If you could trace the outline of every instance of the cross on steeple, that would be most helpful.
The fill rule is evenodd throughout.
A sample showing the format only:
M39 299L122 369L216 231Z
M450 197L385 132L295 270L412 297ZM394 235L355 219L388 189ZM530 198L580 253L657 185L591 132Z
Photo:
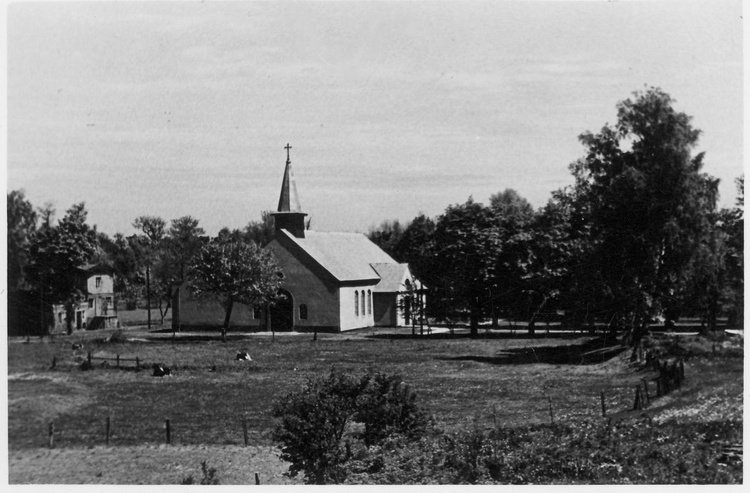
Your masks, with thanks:
M289 152L292 147L288 142L287 144L285 147L285 148L287 151L287 163L290 163L290 154Z

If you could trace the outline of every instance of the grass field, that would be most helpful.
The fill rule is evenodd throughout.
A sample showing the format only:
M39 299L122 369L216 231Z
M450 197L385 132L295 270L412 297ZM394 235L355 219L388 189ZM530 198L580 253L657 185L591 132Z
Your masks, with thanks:
M183 333L173 340L171 334L148 333L140 327L123 330L128 341L107 341L111 331L60 336L30 342L10 341L8 350L9 470L11 483L45 483L162 484L177 483L189 474L198 475L201 460L216 468L223 484L249 484L257 471L265 484L293 483L282 475L287 467L276 458L268 435L274 423L269 414L272 401L299 387L308 377L327 372L334 365L360 372L370 366L400 375L417 392L419 402L433 414L439 427L449 431L471 427L520 426L537 423L601 419L600 395L604 392L608 414L627 417L633 404L634 388L653 371L630 366L625 352L603 362L581 356L592 348L590 338L577 335L512 339L506 335L476 339L442 334L417 338L387 336L382 330L333 335L287 334L230 334L229 342L223 343L212 333ZM728 343L718 346L718 356L712 357L713 347L693 338L693 357L686 362L687 385L675 393L652 402L648 412L655 421L742 419L742 347ZM98 358L119 356L124 359L138 357L148 369L135 372L133 362L103 366ZM172 377L153 377L149 368L153 362L172 367ZM95 369L80 372L78 362L91 351ZM248 351L253 362L234 361L237 350ZM48 449L49 422L55 422L54 449ZM247 419L250 447L244 447L242 418ZM112 417L109 447L105 445L106 416ZM170 419L171 445L166 446L165 422ZM83 349L73 350L72 343L83 343Z

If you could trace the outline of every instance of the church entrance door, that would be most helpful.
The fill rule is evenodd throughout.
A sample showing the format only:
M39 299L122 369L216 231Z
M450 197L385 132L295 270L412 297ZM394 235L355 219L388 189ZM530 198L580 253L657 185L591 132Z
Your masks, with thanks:
M282 296L270 310L272 331L290 331L294 329L293 312L294 305L292 295L287 291L282 289L278 292Z

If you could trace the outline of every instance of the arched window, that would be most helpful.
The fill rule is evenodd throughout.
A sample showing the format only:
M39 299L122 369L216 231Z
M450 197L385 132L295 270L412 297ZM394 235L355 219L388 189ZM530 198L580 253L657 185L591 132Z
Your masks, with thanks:
M366 315L365 310L365 293L364 289L361 293L361 308L362 316L364 316Z
M372 295L371 290L368 290L367 295L367 309L368 315L371 315L372 313Z
M307 305L305 304L300 304L299 307L299 318L302 320L306 320L308 317L308 312Z
M359 292L357 291L355 291L355 295L354 299L355 303L355 316L359 316Z

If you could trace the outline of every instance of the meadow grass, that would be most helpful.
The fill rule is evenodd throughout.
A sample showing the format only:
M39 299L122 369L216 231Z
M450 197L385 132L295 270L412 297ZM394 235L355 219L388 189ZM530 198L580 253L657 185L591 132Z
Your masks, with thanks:
M555 353L579 354L591 338L578 336L522 338L402 338L372 337L372 332L339 335L319 334L317 342L309 335L230 334L230 341L222 344L214 334L182 334L173 341L168 335L147 334L141 328L123 331L130 341L108 342L103 331L8 344L8 440L10 452L39 449L47 445L49 422L55 421L55 448L103 447L107 415L111 417L110 447L158 446L165 443L165 420L169 418L173 446L243 446L242 416L247 420L250 446L272 446L269 435L274 424L270 411L273 401L300 387L308 378L328 372L334 364L353 372L363 372L369 367L401 375L418 396L418 402L434 416L437 426L447 432L472 428L523 427L534 425L602 420L600 394L604 392L608 416L627 416L631 414L635 386L655 375L652 370L628 364L629 350L601 363L569 364L576 358L554 358ZM661 422L721 420L742 418L742 358L734 354L696 354L686 362L686 386L653 402L647 412ZM146 369L103 367L97 356L112 357L117 354L129 358L138 357ZM89 351L95 356L93 371L81 371L74 357L84 358ZM172 367L173 376L161 378L152 376L152 362ZM253 362L234 361L238 350L248 351ZM73 351L72 342L83 342L83 350Z

